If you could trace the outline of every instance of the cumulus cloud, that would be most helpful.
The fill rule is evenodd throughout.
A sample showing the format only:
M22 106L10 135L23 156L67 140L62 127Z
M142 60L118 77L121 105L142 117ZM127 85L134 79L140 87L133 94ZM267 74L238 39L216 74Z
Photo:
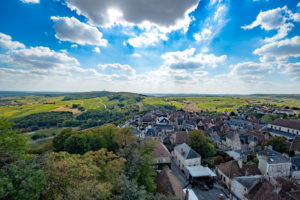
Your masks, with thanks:
M83 45L108 46L107 45L107 40L103 39L102 36L103 36L101 32L95 27L81 22L75 18L74 17L68 18L70 17L60 17L52 16L51 18L54 22L54 27L56 31L55 37L60 40L63 41L67 41Z
M255 27L260 26L262 30L263 29L267 31L273 30L277 30L277 34L272 37L268 38L265 38L265 41L270 42L272 42L283 38L288 35L288 32L291 31L294 26L291 22L292 21L297 21L297 15L293 14L290 10L288 10L287 6L285 6L281 8L280 7L273 9L265 11L261 11L256 18L256 20L249 25L243 26L241 27L246 30L248 29L252 29Z
M221 62L222 62L226 60L226 55L219 56L219 57L212 54L201 54L203 53L196 54L195 52L195 48L190 48L192 49L187 49L183 51L171 52L166 53L161 56L164 61L164 65L167 66L172 69L196 69L203 68L206 66L215 67Z
M11 50L8 52L8 56L6 62L7 62L14 65L19 66L29 67L37 69L47 69L59 67L57 68L63 68L67 66L75 66L79 65L79 62L74 58L68 56L63 52L58 52L51 50L47 47L43 47L41 46L39 47L33 47L21 49L15 49Z
M259 48L254 51L254 54L261 56L260 60L263 62L276 61L285 61L290 57L300 57L300 36L296 36L290 39L285 39L280 41L276 41L266 44L263 46Z
M102 52L101 51L99 47L95 47L93 50L93 52L98 53Z
M160 32L157 28L154 28L150 30L145 32L138 36L133 38L130 38L128 41L128 43L132 46L136 48L145 47L145 46L154 45L158 43L158 42L162 40L166 40L168 39L165 33Z
M7 49L12 49L25 48L25 45L21 43L16 41L12 41L12 40L11 36L1 33L0 34L0 47Z
M300 62L295 62L297 63L291 63L283 64L279 65L279 68L284 68L284 69L283 73L295 75L299 75L300 77Z
M145 1L135 0L86 0L85 1L79 0L66 0L68 6L71 10L75 10L78 14L86 16L89 19L90 23L95 24L99 26L111 26L115 24L121 24L125 22L130 23L137 24L141 24L146 21L165 27L174 26L183 19L188 18L188 13L195 9L199 2L199 0L191 0L187 1L177 0L149 0Z
M232 68L231 72L230 72L229 76L238 78L246 81L250 81L254 80L261 79L263 78L265 74L273 72L274 70L272 66L272 65L265 63L245 62L243 62L235 65L231 65L230 68Z
M112 63L110 64L99 64L98 67L102 70L107 70L115 72L124 73L133 75L136 74L135 68L134 70L131 66L130 66L126 64L124 65L123 65L119 63Z
M21 2L26 3L40 3L40 0L21 0Z

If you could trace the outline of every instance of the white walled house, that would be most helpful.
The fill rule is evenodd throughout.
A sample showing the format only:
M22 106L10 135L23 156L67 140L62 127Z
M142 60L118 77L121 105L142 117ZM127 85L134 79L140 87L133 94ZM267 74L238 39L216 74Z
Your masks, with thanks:
M286 177L290 176L291 172L290 170L291 168L291 162L290 158L275 151L270 147L268 147L268 148L264 150L257 153L257 156L259 160L259 164L258 167L262 173L262 174L267 175L273 177Z
M300 120L293 120L281 119L277 119L272 122L268 124L268 128L271 135L283 136L289 139L292 138L293 138L298 135L300 135Z
M201 165L201 156L188 145L185 143L184 143L174 147L174 151L172 152L172 156L177 166L183 171L185 171L187 166L196 166Z

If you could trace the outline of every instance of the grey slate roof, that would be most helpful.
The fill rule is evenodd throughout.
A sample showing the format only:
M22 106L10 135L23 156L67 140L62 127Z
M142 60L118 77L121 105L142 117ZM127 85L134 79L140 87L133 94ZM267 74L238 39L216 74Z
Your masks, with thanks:
M201 155L200 155L195 151L188 145L185 143L178 145L174 147L174 151L175 150L180 153L181 153L181 149L183 153L182 156L185 158L183 159L188 159L201 158Z
M267 127L267 131L272 135L281 136L286 137L292 139L296 137L296 135L294 134L281 131L268 128Z
M249 176L235 177L234 179L236 180L242 185L249 190L250 189L259 182L259 181L261 177L260 175L257 175L253 176Z
M275 151L271 149L266 149L257 153L260 156L264 156L268 159L266 160L269 164L286 163L291 163L290 158L288 158L282 155L282 154Z

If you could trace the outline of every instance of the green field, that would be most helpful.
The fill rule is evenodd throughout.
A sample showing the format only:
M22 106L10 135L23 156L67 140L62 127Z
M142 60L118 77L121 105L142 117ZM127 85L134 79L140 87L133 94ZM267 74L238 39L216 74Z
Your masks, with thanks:
M190 96L186 97L153 97L131 93L121 93L99 92L92 92L88 93L77 93L66 95L67 94L45 95L34 95L0 96L0 117L8 118L11 121L36 113L53 111L57 109L62 109L58 111L69 111L73 104L77 104L84 108L84 113L88 110L98 110L104 112L125 113L147 111L154 109L185 109L189 111L203 111L216 112L220 113L226 111L234 111L237 107L249 104L249 102L256 102L273 104L283 106L296 107L300 108L300 99L299 95L269 95L264 96L260 95L256 96L200 96L194 97ZM82 113L81 111L72 113L76 116Z

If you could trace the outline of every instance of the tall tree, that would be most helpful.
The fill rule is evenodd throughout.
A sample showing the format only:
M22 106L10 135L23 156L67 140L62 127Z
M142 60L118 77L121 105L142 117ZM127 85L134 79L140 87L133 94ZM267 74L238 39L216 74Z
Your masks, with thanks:
M205 136L203 131L199 130L192 130L188 135L189 143L188 141L189 146L199 153L203 158L206 158L214 156L216 153L215 147L214 146L208 137Z
M272 146L272 148L276 151L280 152L281 153L285 153L283 152L287 153L289 152L289 148L286 142L286 139L283 137L277 136L275 136L273 137L264 143L263 146L270 146L268 145Z

